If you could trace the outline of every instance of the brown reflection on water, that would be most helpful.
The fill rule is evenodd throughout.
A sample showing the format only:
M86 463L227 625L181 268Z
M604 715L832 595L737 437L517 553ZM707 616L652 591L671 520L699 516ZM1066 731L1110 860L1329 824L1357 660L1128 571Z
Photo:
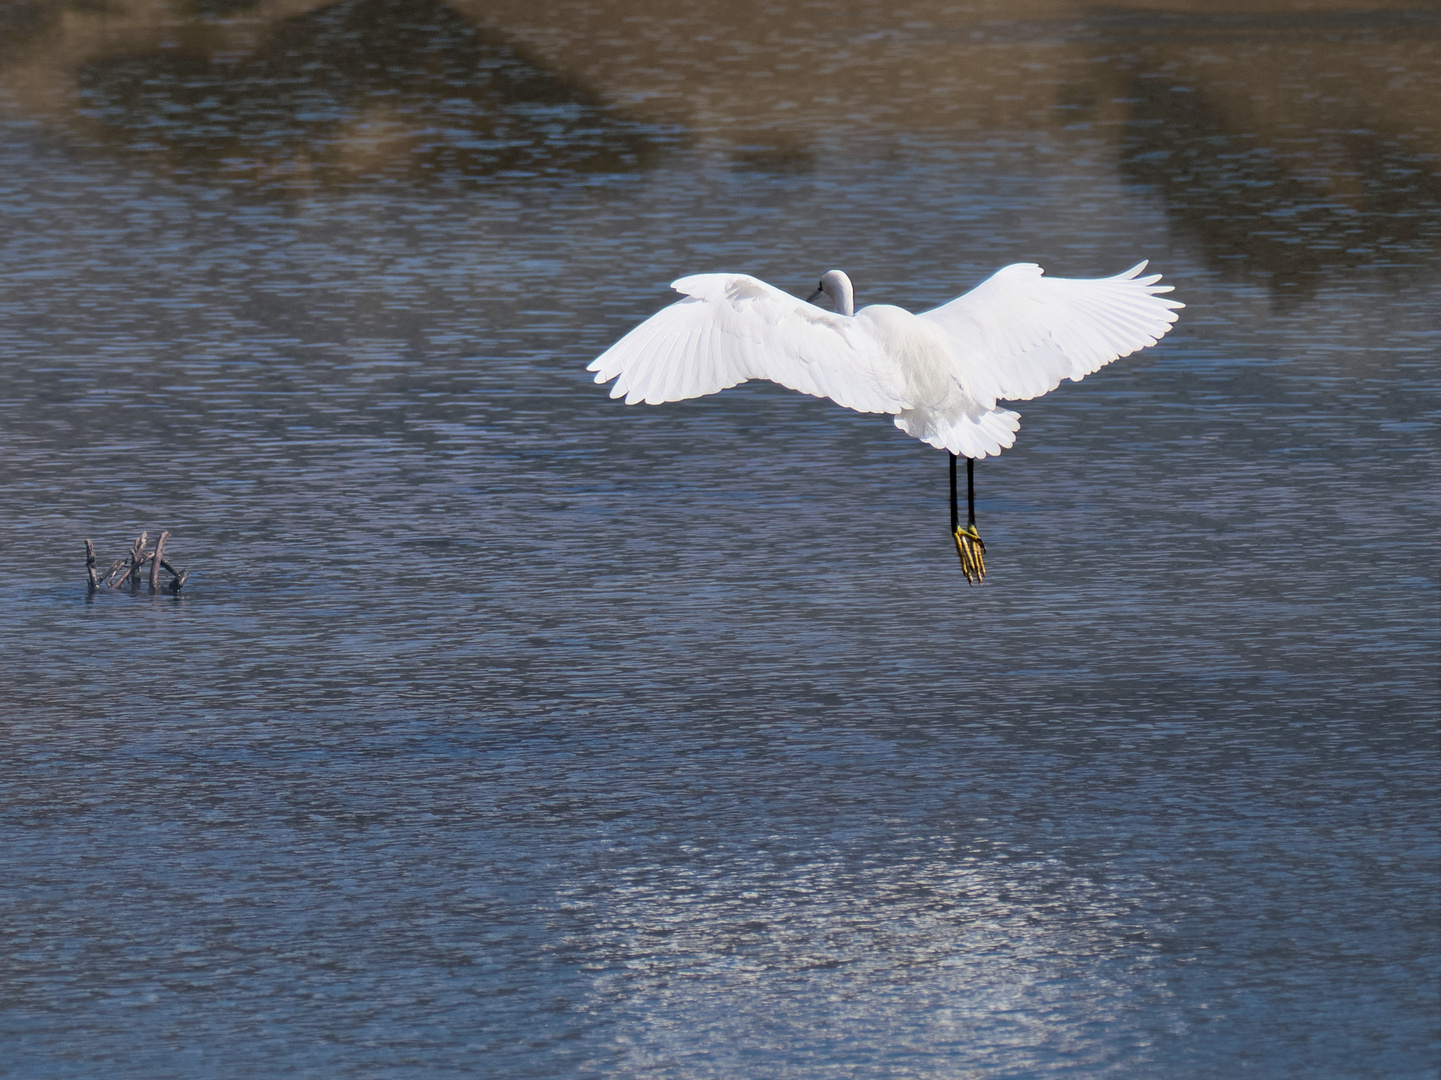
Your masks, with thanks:
M1433 259L1441 242L1441 10L1410 0L990 0L961 5L932 1L837 5L797 0L739 0L723 5L679 5L663 0L348 0L327 4L304 0L88 0L80 7L34 1L1 6L0 81L22 108L59 129L196 174L294 185L401 176L411 181L639 169L685 131L705 151L724 155L741 170L802 171L819 168L831 152L876 154L916 138L957 145L997 132L1107 150L1120 176L1157 195L1174 223L1219 271L1261 274L1284 294L1305 295L1331 270L1364 265L1412 267Z
M1301 17L1196 18L1167 26L1168 40L1145 43L1106 72L1107 92L1128 104L1121 147L1122 174L1159 192L1178 229L1194 238L1213 265L1225 271L1264 274L1283 296L1309 296L1326 272L1364 265L1395 273L1434 259L1441 235L1441 18L1415 19L1404 14L1358 19L1354 11Z
M1197 243L1205 260L1222 273L1261 275L1283 298L1309 295L1325 273L1366 264L1392 271L1434 262L1441 237L1441 9L1411 0L1016 0L958 5L918 0L893 6L754 2L678 9L664 3L560 3L539 14L518 0L495 0L483 9L539 55L657 118L685 125L745 167L798 168L813 163L817 146L936 138L962 144L989 132L1044 133L1064 143L1108 146L1120 175L1158 195L1179 233Z
M88 20L31 18L35 36L66 43L59 47L37 48L12 81L65 126L106 146L188 174L266 185L326 185L398 175L415 182L634 170L644 167L676 134L627 119L574 79L538 64L494 29L476 25L439 0L346 0L324 5L263 5L253 0L191 0L178 17L152 6L146 18L114 20L108 11Z

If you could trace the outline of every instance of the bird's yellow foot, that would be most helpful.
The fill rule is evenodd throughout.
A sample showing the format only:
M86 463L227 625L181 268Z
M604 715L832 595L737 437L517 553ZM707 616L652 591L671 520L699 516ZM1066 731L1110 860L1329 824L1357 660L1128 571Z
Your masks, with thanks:
M974 584L982 582L986 572L984 555L985 545L974 526L958 526L953 534L964 575L969 583Z

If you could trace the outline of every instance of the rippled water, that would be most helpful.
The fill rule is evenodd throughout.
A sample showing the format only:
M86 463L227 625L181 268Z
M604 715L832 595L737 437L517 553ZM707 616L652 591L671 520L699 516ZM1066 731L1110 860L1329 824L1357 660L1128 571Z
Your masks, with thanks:
M1203 17L1034 3L1001 10L735 7L698 30L694 10L346 1L332 6L201 3L188 15L11 4L0 13L0 452L0 634L10 675L0 711L0 1072L18 1077L384 1076L825 1077L1432 1077L1439 1063L1436 839L1441 217L1441 21L1426 9ZM762 384L657 409L610 402L582 368L690 271L745 269L798 293L833 264L853 274L861 301L930 306L1021 258L1073 276L1109 274L1149 256L1189 306L1163 345L1023 406L1018 445L977 469L991 576L968 589L947 534L946 460L884 422ZM190 579L180 597L85 591L82 539L115 559L141 529L165 530Z

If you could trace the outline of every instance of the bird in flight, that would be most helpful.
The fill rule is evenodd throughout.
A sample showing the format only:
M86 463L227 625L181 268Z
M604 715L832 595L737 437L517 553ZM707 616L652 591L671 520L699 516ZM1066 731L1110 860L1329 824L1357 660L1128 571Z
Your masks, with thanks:
M764 379L860 412L890 414L901 431L950 454L951 531L967 582L978 583L985 577L984 547L974 517L974 462L1013 446L1021 417L999 403L1037 398L1067 379L1078 381L1114 360L1156 343L1173 326L1182 303L1161 296L1173 290L1141 263L1123 273L1102 279L1048 278L1037 264L1008 265L962 296L918 315L892 305L870 305L855 311L852 281L840 270L828 270L805 302L748 274L709 273L679 278L670 286L684 297L643 321L587 366L599 384L615 380L610 397L653 404L705 396L752 379ZM968 521L958 521L957 458L967 458ZM829 299L830 312L814 302Z

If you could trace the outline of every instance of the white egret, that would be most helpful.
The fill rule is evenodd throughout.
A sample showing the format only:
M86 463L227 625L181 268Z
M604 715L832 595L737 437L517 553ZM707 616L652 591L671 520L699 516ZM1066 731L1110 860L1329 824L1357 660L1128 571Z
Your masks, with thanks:
M998 454L1013 444L1020 417L997 402L1034 399L1068 379L1077 381L1114 360L1156 343L1171 327L1182 304L1157 295L1172 291L1141 263L1120 275L1097 279L1048 278L1037 264L1021 263L1004 267L965 295L918 315L888 304L854 309L851 279L841 270L828 270L807 302L745 274L708 273L680 278L670 286L684 296L634 328L588 366L598 384L616 380L609 396L652 405L711 394L751 379L762 379L860 411L891 414L901 431L950 453L951 529L966 579L974 584L985 576L984 546L974 524L974 459ZM956 496L956 457L968 458L969 520L961 527ZM823 295L831 300L833 313L812 304Z

